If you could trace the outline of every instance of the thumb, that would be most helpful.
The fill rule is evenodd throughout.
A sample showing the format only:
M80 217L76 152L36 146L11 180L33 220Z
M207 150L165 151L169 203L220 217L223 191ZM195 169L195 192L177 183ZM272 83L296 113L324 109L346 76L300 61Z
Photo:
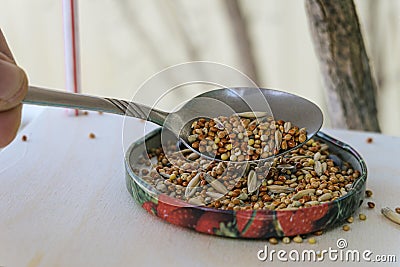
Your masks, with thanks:
M0 111L8 110L20 104L24 97L26 93L27 89L27 78L25 72L15 64L12 54L2 33L0 29Z
M14 64L3 59L0 52L0 111L7 110L14 107L20 103L23 99L26 93L27 89L27 79L25 74L23 70Z

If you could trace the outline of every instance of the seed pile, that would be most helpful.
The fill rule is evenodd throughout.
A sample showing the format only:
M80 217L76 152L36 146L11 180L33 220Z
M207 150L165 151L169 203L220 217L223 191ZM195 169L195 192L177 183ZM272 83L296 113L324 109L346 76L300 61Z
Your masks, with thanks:
M306 129L297 127L290 122L286 122L281 120L275 121L264 113L258 114L259 116L251 112L246 112L228 117L222 116L212 119L201 118L193 122L191 126L192 131L188 138L190 145L198 151L211 157L223 160L238 161L238 162L245 161L263 159L295 147L300 143L306 142L307 136Z
M217 209L228 210L265 209L273 210L294 209L316 205L336 199L346 194L356 179L360 176L360 172L352 168L349 163L342 161L338 156L330 153L328 145L317 140L311 139L303 146L275 159L271 162L260 163L257 165L250 162L223 162L207 161L188 149L179 151L184 154L184 159L178 158L172 165L170 161L178 152L166 153L160 148L151 150L148 157L153 159L153 164L143 158L138 161L145 168L134 170L148 183L161 192L175 198L183 200L196 205L201 205ZM258 181L262 185L258 188L252 188ZM171 149L176 146L171 145Z

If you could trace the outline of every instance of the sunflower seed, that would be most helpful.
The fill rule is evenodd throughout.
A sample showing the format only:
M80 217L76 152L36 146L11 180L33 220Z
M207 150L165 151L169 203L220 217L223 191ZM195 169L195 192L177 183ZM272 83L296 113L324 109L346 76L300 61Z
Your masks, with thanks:
M200 181L200 177L201 173L200 172L196 174L195 177L192 178L188 184L185 191L185 196L186 198L190 198L196 191L198 184L199 186Z
M304 196L314 194L316 190L314 189L304 189L306 190L302 190L296 193L292 198L292 200L298 200Z
M271 185L267 186L268 190L273 193L289 193L294 191L295 189L285 185L286 186L276 185Z
M255 171L254 170L250 170L249 174L248 172L247 183L248 191L250 194L257 190L257 176Z
M208 191L207 190L206 195L210 197L214 200L217 200L223 197L224 197L224 195L216 192L211 192Z
M299 159L309 158L311 156L303 155L299 155L291 157L289 161L295 161Z
M214 178L210 175L206 173L204 173L204 177L207 182L217 191L220 193L225 195L227 193L228 189L220 182L216 179Z
M318 202L319 200L320 202L330 200L332 198L332 194L330 193L326 193L322 195L318 198Z
M288 207L280 209L280 210L284 210L291 211L298 210L298 207L295 207L291 206L293 207Z
M276 167L277 169L290 170L295 169L295 166L294 165L286 164L281 164Z
M387 207L385 207L381 209L381 213L387 218L392 221L398 224L400 224L400 218L399 214L396 213L391 209Z
M321 162L317 160L318 161L315 161L314 165L314 169L318 176L321 176L322 174L322 167Z
M322 172L325 173L327 169L327 164L328 163L324 162L321 164Z
M279 151L281 149L282 139L282 133L278 130L276 130L275 133L275 149L277 149Z
M287 133L292 127L291 122L285 122L284 125L284 132Z
M245 173L249 172L249 170L251 166L251 164L250 163L246 163L245 167L244 168L244 173Z
M329 149L329 146L326 144L322 144L320 150L321 151L325 151Z
M307 204L313 206L318 205L321 203L318 201L309 201L304 204Z
M193 205L202 206L206 203L202 202L204 201L202 197L196 197L195 198L191 198L188 200L188 204L189 203Z
M319 161L321 157L321 153L320 152L316 152L318 153L315 153L313 159L314 157L314 161Z
M253 118L258 118L265 117L269 114L266 112L240 112L242 113L238 113L236 114L240 117L252 119Z

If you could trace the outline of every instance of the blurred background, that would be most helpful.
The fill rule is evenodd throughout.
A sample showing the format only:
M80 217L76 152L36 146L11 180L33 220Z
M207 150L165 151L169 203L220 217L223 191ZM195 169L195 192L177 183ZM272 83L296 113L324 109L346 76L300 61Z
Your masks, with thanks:
M213 61L231 66L243 72L253 79L260 87L273 88L298 94L315 102L321 107L325 115L324 127L330 127L322 78L312 42L303 1L281 0L264 0L238 1L241 20L237 15L238 10L233 9L230 0L118 0L87 0L79 2L80 49L83 93L130 99L147 78L169 66L189 61L200 60ZM9 42L17 61L27 72L31 84L51 88L65 88L65 77L62 2L51 0L3 0L0 12L0 26ZM378 86L377 100L380 124L383 133L391 135L400 136L400 56L400 0L355 0L365 42ZM181 93L162 103L161 109L171 110L183 100ZM135 99L144 103L153 104L150 97L143 93ZM165 89L155 87L149 95L161 96Z

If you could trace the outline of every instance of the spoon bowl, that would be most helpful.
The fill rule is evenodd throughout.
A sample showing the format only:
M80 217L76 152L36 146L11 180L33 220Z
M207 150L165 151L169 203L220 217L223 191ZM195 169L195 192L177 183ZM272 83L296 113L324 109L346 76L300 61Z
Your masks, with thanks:
M179 110L170 113L156 109L150 107L142 104L123 100L70 93L30 86L27 94L23 102L29 104L72 108L88 110L100 111L139 118L145 120L155 123L168 129L189 148L193 149L188 142L188 137L191 133L191 122L199 117L212 118L220 116L229 116L236 113L247 112L255 112L256 116L259 112L264 112L270 116L279 119L291 122L301 128L307 128L307 140L316 134L322 125L323 119L322 113L318 106L306 99L286 92L268 89L241 87L233 88L226 88L214 90L199 95L186 102Z
M234 88L226 88L209 91L199 95L188 102L188 106L185 106L178 111L180 117L185 117L187 122L180 132L181 140L181 142L187 147L198 153L198 151L192 148L187 138L191 133L191 122L195 119L190 119L189 116L197 115L200 117L205 114L210 118L221 116L229 116L235 114L247 112L251 112L255 113L255 118L260 117L256 114L265 113L277 120L290 121L293 125L307 129L307 137L305 143L316 134L321 128L323 121L323 117L322 112L318 106L312 102L299 96L285 92L271 89L240 87ZM286 153L297 148L305 142L303 142L292 148L271 157L274 157ZM202 154L203 157L217 161L223 161L223 160ZM188 109L192 110L190 114L180 114L187 111ZM263 161L268 160L269 158L261 160Z

